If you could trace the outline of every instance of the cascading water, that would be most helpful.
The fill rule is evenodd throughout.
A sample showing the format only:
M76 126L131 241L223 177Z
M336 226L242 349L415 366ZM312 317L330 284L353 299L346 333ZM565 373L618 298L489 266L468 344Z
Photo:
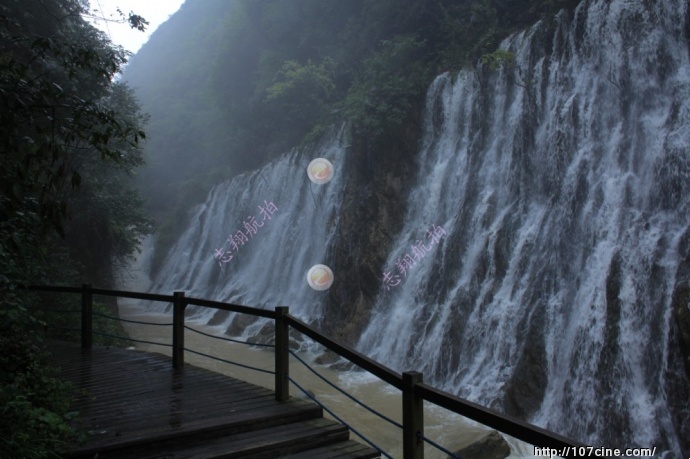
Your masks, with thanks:
M369 323L358 342L359 350L398 370L419 369L432 384L472 400L505 411L583 442L611 447L657 447L661 456L678 457L690 449L690 402L669 389L672 377L687 386L672 329L674 287L688 281L690 232L690 66L688 59L688 9L686 0L586 0L570 15L564 12L504 41L503 70L477 69L439 76L429 89L417 182L407 199L407 215L388 256ZM327 263L334 246L361 253L373 248L353 248L337 233L346 178L343 172L347 158L341 129L310 154L290 153L256 171L216 185L206 203L194 210L190 226L170 252L151 289L156 292L187 291L189 295L255 306L291 305L291 312L314 324L323 321L327 294L310 289L305 274L313 264ZM304 170L311 159L321 156L335 163L335 177L325 185L311 184ZM210 316L207 309L195 311L198 319L228 325L232 334L259 334L262 322L234 326L235 316ZM245 240L231 240L238 230L245 232Z
M510 412L555 431L595 445L656 447L668 457L678 457L687 446L689 401L669 400L666 389L672 294L680 267L679 244L690 232L690 74L686 30L687 4L685 0L605 0L582 2L571 17L563 11L551 24L541 23L506 40L501 47L513 54L500 71L482 69L438 76L428 92L426 132L420 153L418 183L410 194L405 223L388 258L385 275L396 280L381 287L369 324L359 342L358 349L398 370L419 369L436 385L472 400ZM434 245L429 225L438 225L445 233ZM687 423L679 423L673 409L685 415Z
M345 159L344 128L326 138L320 146L314 149L313 157L324 157L334 164L332 181L322 185L311 183L305 170L313 158L296 151L285 155L254 172L242 175L216 185L210 193L206 202L195 209L189 226L170 251L151 288L155 293L184 289L187 295L260 307L291 305L291 314L314 321L320 318L324 292L312 290L307 283L306 274L313 265L328 262L324 258L337 224L342 189L340 185ZM203 316L214 311L204 308L196 311L197 319L221 323L228 321L227 314L219 311L220 317ZM250 336L258 332L261 322L243 329L243 334Z

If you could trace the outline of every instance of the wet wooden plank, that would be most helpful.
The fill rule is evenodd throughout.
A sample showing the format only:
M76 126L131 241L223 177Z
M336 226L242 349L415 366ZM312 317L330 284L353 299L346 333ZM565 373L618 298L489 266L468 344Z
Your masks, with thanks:
M300 454L300 459L364 459L379 458L380 454L371 448L355 441L350 440L332 445L316 448Z
M172 459L215 457L231 458L236 457L246 458L251 457L276 457L300 452L323 444L347 440L348 433L345 427L332 421L324 419L317 419L233 435L187 446L183 451L178 448L168 448L156 451L152 454L148 454L144 449L136 452L136 457L147 459L161 458Z
M173 370L170 358L162 355L115 348L95 348L88 352L71 343L50 342L49 349L53 354L53 360L61 369L62 377L89 392L75 401L73 408L79 412L78 426L93 433L85 445L73 448L72 457L88 456L110 448L120 449L131 448L139 442L149 443L191 435L197 438L221 434L235 434L300 420L319 418L323 412L316 405L295 399L285 403L276 402L273 391L189 365L180 370Z

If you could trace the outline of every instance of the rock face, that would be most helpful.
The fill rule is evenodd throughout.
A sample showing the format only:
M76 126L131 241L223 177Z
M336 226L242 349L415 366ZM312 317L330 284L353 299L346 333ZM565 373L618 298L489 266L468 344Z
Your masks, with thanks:
M583 2L572 15L560 14L550 26L541 23L506 40L501 46L515 56L514 67L493 71L484 67L439 76L429 88L420 146L414 125L406 136L379 147L336 131L315 150L288 154L257 170L216 186L164 263L153 290L186 289L190 295L267 307L289 304L291 313L397 371L421 370L429 383L478 403L504 410L566 436L592 444L654 444L668 457L680 457L689 450L690 424L687 291L690 190L690 66L684 19L689 16L686 0L633 1L595 0ZM243 230L265 200L274 201L279 210L226 264L213 257L229 251L228 235ZM323 187L310 184L303 170L313 157L329 158L336 168L334 179ZM329 264L336 278L327 292L315 292L306 285L305 272L315 263ZM227 317L230 334L261 335L265 325ZM206 316L215 323L226 318Z
M320 325L323 331L348 344L355 345L368 321L374 299L380 291L381 276L386 258L394 238L403 226L407 194L415 175L415 163L421 120L414 120L401 138L396 139L383 147L375 148L363 141L353 143L348 151L348 162L345 174L348 178L344 186L342 204L339 213L340 219L336 231L337 244L330 249L328 255L334 266L338 266L343 280L330 289L323 314L329 318ZM420 105L418 112L421 118L422 110Z
M511 448L498 431L492 431L484 437L457 451L456 454L463 459L504 459L511 454Z
M681 239L679 245L679 253L685 262L680 265L677 275L678 282L675 288L672 303L673 322L672 325L677 330L678 342L678 347L684 364L685 370L690 378L690 227Z
M573 439L592 444L656 444L663 455L680 458L687 450L689 397L682 398L689 380L683 368L683 330L687 308L671 300L689 258L682 256L690 206L690 66L685 21L689 9L686 1L631 2L623 0L593 0L580 3L572 15L560 14L551 24L541 23L504 41L501 48L515 55L514 66L495 73L483 68L438 77L429 90L426 129L418 157L419 175L409 195L404 227L393 241L385 266L403 280L396 288L381 288L359 346L370 356L399 371L422 370L427 382L484 405L504 410ZM437 245L423 237L429 224L442 225L445 233ZM405 258L420 238L432 249L422 259Z
M670 330L669 347L667 362L667 375L665 387L670 404L674 407L673 412L674 421L679 427L679 431L684 432L690 431L690 408L687 402L690 398L690 386L687 382L690 378L690 227L679 241L679 252L686 262L682 264L677 275L678 282L675 287L671 305L671 319L669 325ZM690 451L690 438L686 437L681 440L684 451Z
M529 419L536 411L543 397L548 379L545 371L546 365L543 337L540 331L544 321L536 317L529 326L523 351L512 377L506 385L506 396L504 402L504 411L508 414L523 419Z
M673 305L673 317L679 333L679 347L686 371L690 377L690 283L686 282L677 286L674 296Z

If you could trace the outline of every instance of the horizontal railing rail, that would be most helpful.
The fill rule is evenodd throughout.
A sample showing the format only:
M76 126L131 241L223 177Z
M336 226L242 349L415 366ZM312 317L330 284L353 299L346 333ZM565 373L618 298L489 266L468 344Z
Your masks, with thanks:
M403 455L405 459L422 459L424 455L424 441L430 441L424 437L423 401L429 402L535 446L552 448L579 447L586 445L555 433L464 399L424 383L422 374L415 371L399 373L353 349L326 336L301 320L291 315L287 306L277 306L274 311L247 306L185 296L185 292L176 292L172 295L168 295L94 288L86 284L81 287L47 286L28 286L23 288L29 290L62 293L80 293L82 298L81 319L81 344L85 349L92 346L93 295L100 295L172 303L173 307L172 358L173 368L182 369L184 364L184 315L186 306L192 305L245 314L271 319L275 320L275 391L277 400L286 401L289 397L289 384L291 380L289 373L289 332L291 328L303 334L373 375L402 391L403 417Z
M319 343L363 369L369 372L398 389L402 390L402 375L379 363L355 350L354 350L323 335L313 328L302 321L292 316L288 316L287 321L290 326Z
M275 311L265 310L247 306L219 302L210 300L198 299L189 296L186 300L188 305L193 305L213 308L226 311L247 314L271 319L275 319L276 315Z
M415 385L415 391L419 397L437 405L487 426L534 445L560 449L565 451L568 446L584 446L567 438L520 420L453 395L423 383Z

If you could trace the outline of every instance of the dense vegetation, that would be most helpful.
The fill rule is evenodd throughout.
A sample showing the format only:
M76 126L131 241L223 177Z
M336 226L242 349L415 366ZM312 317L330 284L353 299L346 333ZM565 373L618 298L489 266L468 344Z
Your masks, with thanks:
M477 63L480 57L494 51L501 40L510 33L579 3L575 0L344 0L223 0L189 1L162 27L133 59L124 74L139 93L145 110L152 115L148 148L150 167L142 173L142 190L149 200L149 208L162 225L158 234L163 247L171 242L190 205L203 199L213 183L256 167L277 154L313 140L330 124L349 121L354 140L376 155L386 151L419 118L424 91L436 74Z
M132 92L125 85L113 83L113 78L126 61L127 54L85 21L86 7L80 0L5 0L0 7L0 289L0 408L0 449L3 457L55 457L62 443L75 436L65 422L69 405L69 388L57 378L47 363L41 344L45 326L30 309L52 306L16 288L25 283L76 283L89 282L103 286L111 286L118 261L122 261L136 248L139 238L150 230L150 223L143 215L130 174L142 163L140 144L144 120ZM143 18L130 14L129 23L137 29L146 26Z

